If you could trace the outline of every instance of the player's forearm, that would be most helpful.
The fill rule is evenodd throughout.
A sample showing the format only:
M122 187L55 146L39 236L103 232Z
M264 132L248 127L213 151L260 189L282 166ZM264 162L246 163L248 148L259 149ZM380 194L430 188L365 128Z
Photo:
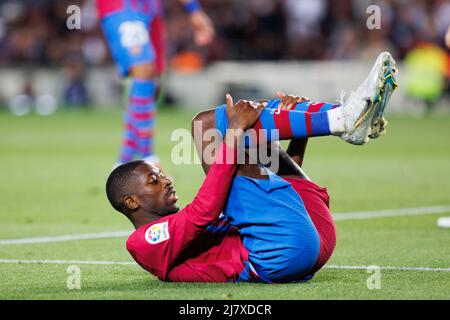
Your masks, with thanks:
M206 226L217 219L223 208L228 195L229 189L236 170L236 164L237 152L235 147L230 144L235 139L233 138L228 139L229 144L223 143L217 151L215 161L211 167L197 195L190 205L186 208L188 211L188 217L191 222L199 227Z

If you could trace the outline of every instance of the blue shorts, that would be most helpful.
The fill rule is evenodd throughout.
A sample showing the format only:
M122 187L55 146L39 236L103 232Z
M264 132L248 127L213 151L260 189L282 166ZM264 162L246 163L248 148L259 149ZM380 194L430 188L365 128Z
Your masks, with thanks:
M317 261L319 254L320 241L318 233L299 195L288 182L267 170L268 174L268 180L256 179L244 176L238 176L234 178L227 203L223 213L231 219L231 224L237 227L243 239L243 244L249 252L249 267L253 267L261 280L272 283L279 283L308 280L311 276L311 271ZM253 281L246 268L240 276L239 281Z
M224 212L233 226L237 227L243 239L243 244L249 252L249 261L237 281L254 281L258 278L264 282L280 283L309 280L313 275L311 271L315 265L319 256L320 238L299 194L293 188L290 183L266 169L268 180L256 179L245 176L238 176L234 178ZM216 128L223 133L227 126L225 109L223 106L216 109Z
M102 28L112 55L121 76L127 76L131 67L135 65L152 62L157 58L151 40L149 29L154 16L135 11L129 9L114 13L103 18L101 22Z

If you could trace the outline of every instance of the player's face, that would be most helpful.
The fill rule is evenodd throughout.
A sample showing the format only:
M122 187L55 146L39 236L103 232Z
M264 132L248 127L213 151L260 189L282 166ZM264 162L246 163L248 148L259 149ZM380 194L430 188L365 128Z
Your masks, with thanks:
M159 215L164 216L178 212L179 208L176 204L178 198L173 187L171 178L163 174L160 169L155 166L146 163L142 163L133 171L137 178L134 187L136 197L139 204L140 208L146 212L159 214Z

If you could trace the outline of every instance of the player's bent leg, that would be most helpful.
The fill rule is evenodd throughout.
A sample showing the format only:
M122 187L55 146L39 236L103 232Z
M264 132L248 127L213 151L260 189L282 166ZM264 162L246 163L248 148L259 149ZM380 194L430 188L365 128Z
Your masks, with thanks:
M212 141L208 139L204 139L204 133L208 130L216 130L215 109L200 112L194 116L191 124L192 126L191 131L196 149L199 157L201 160L202 167L205 173L208 173L210 167L209 163L205 161L204 152L211 144L217 143L217 141ZM254 164L249 160L249 156L246 152L245 155L244 162L238 165L236 175L239 176L243 175L252 177L254 178L267 179L265 172L256 163Z
M251 132L247 132L246 141L246 146L255 146L280 139L288 139L295 138L301 140L308 136L317 136L328 135L332 133L339 135L341 131L333 131L333 128L341 127L344 125L330 125L328 118L327 112L339 107L338 105L327 104L323 103L313 104L309 102L303 103L299 103L297 107L305 108L315 112L310 112L279 110L279 113L275 111L280 101L280 99L268 101L267 106ZM196 148L199 156L202 161L202 165L205 172L208 172L209 165L205 163L203 156L203 151L210 145L211 141L203 139L204 133L211 129L217 129L223 137L228 127L228 122L226 112L226 106L222 105L213 110L209 110L198 113L193 119L192 124L192 132ZM292 162L291 158L287 157L287 162Z
M329 203L330 199L326 188L323 188L311 181L301 167L306 147L307 139L291 140L286 152L278 142L272 146L279 149L277 152L279 156L279 167L277 174L290 184L298 194L304 203L305 208L313 223L318 233L320 241L320 245L319 256L313 270L314 273L321 269L331 257L334 251L336 244L336 227L329 208Z
M213 109L197 113L193 118L191 124L191 132L196 150L198 155L201 160L202 167L205 173L209 173L210 164L206 162L203 156L204 151L212 142L203 138L206 131L215 128L215 113Z
M266 108L261 114L260 118L253 128L257 132L250 130L246 137L246 146L252 146L268 142L286 139L295 139L319 136L332 135L340 136L345 141L355 145L361 145L367 143L371 138L377 138L384 130L386 122L383 116L390 97L396 86L394 75L396 71L395 62L389 53L385 52L380 55L366 80L346 101L340 108L335 105L323 103L315 103L312 108L310 102L305 102L306 110L313 109L317 112L304 112L297 110L287 110L277 109L276 105L280 103L279 99L266 101ZM216 127L223 136L228 127L226 112L226 105L216 107Z
M292 110L280 110L277 112L273 109L267 108L262 111L259 119L255 124L253 128L247 131L245 143L246 147L254 146L273 141L320 136L333 135L341 135L343 126L342 119L338 119L332 118L330 122L328 112L334 111L311 113ZM228 123L226 113L226 106L222 105L215 109L215 117L216 127L223 136L228 128Z
M235 226L239 228L244 238L244 244L249 252L249 262L240 277L239 281L288 282L306 280L311 277L317 265L319 259L320 237L299 195L290 184L278 176L265 171L263 176L260 172L261 167L257 165L239 165L237 175L234 180L224 212ZM195 116L192 122L192 132L197 150L200 154L212 142L194 138L201 137L206 130L217 128L216 109L201 112ZM202 163L207 173L208 164Z
M321 269L331 257L334 251L336 244L336 227L329 208L329 203L330 199L326 188L321 187L311 181L298 177L288 176L290 177L283 176L283 179L290 183L291 185L301 198L309 215L311 218L318 232L320 240L320 246L319 255L315 265L312 271L314 273Z

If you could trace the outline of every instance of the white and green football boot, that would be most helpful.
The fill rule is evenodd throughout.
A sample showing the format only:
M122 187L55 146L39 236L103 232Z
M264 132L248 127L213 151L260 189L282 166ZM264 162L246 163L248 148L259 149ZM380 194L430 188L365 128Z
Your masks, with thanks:
M341 136L342 139L354 145L362 145L368 142L372 139L378 138L384 132L387 123L384 117L384 113L392 93L397 86L394 76L396 72L395 65L395 61L389 52L383 52L378 57L369 75L361 85L351 95L343 105L343 115L345 119L345 131Z
M392 94L398 86L395 77L397 70L395 66L395 61L391 56L391 59L385 64L383 68L384 76L384 85L379 95L376 100L375 104L381 104L375 108L379 111L372 120L371 125L371 132L369 135L369 139L375 139L379 137L386 132L386 128L388 123L384 117L385 109L388 104Z

